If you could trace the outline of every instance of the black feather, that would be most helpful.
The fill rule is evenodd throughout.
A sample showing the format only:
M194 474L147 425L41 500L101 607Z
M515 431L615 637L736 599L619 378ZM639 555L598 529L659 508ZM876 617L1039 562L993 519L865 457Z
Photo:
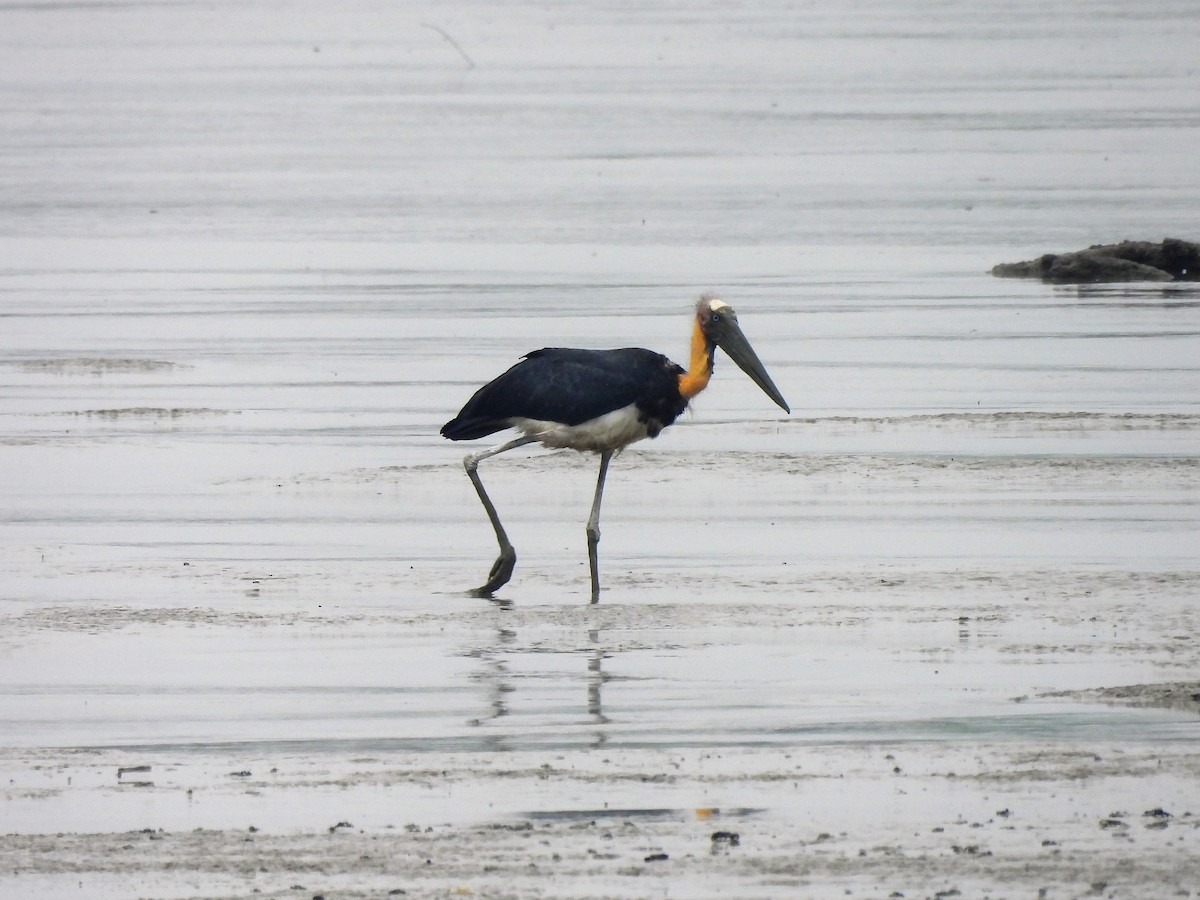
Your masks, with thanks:
M635 403L652 436L673 422L687 405L680 394L678 379L684 370L661 354L643 349L591 350L547 348L527 354L521 361L477 391L454 419L442 426L441 435L456 441L480 438L509 427L513 418L528 418L577 425Z

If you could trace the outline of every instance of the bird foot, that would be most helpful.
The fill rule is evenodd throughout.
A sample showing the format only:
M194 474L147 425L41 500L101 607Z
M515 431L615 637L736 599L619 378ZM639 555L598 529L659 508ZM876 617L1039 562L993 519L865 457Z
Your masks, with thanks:
M489 597L497 590L509 581L514 571L517 557L514 549L510 547L503 549L490 570L488 581L483 585L472 592L477 596L484 597Z

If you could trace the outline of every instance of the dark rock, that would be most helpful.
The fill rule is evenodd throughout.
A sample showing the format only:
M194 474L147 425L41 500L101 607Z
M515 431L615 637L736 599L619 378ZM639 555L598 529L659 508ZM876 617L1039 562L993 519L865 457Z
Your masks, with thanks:
M1143 281L1200 281L1200 244L1167 237L1159 244L1143 241L1124 241L1118 244L1094 245L1084 250L1062 254L1048 254L1023 262L997 264L990 272L997 277L1022 278L1038 278L1049 283L1078 284Z
M1174 280L1200 280L1200 244L1185 241L1178 239L1166 238L1159 244L1135 241L1126 241L1113 246L1091 248L1135 263L1152 267L1165 272Z

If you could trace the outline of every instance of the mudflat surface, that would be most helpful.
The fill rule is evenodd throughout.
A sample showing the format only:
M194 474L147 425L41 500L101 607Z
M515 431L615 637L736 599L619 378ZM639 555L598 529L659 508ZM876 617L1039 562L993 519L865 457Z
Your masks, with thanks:
M1191 4L1158 3L1138 10L1018 3L1002 22L981 8L913 2L852 10L760 6L571 9L474 3L441 11L388 3L16 6L0 10L0 81L8 125L0 189L0 897L1170 897L1200 893L1200 293L1187 283L1060 288L991 278L994 261L1124 238L1194 237L1198 103ZM493 537L452 445L436 432L477 386L538 346L646 346L683 358L694 297L708 289L726 296L794 412L785 417L725 359L688 416L614 460L604 501L601 604L589 605L584 527L596 470L592 457L525 449L485 462L481 470L520 554L516 575L492 602L469 596L495 558Z

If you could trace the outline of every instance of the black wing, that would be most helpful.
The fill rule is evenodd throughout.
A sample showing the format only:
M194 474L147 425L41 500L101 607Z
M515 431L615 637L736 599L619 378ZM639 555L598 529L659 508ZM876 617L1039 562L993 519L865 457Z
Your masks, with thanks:
M660 421L663 426L671 423L685 405L679 396L678 376L684 371L662 355L645 349L592 350L547 348L534 352L477 391L454 419L441 428L442 435L453 440L467 440L482 437L509 427L511 418L521 417L576 425L634 403Z

